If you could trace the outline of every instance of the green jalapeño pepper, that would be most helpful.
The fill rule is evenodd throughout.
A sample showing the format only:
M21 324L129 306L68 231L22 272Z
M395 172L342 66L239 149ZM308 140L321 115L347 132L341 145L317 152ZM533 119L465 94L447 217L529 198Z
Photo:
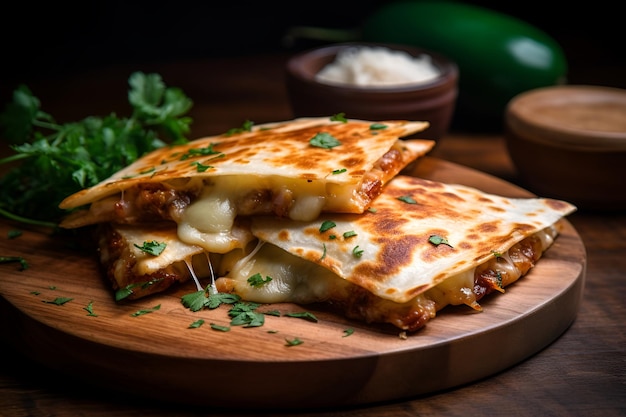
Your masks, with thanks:
M481 7L452 1L398 1L381 6L365 19L361 28L361 36L364 41L408 44L438 52L455 61L459 68L459 93L455 116L457 122L490 128L485 122L492 122L491 126L501 125L505 107L509 100L519 93L535 88L564 83L567 70L567 61L559 44L543 31L514 17Z

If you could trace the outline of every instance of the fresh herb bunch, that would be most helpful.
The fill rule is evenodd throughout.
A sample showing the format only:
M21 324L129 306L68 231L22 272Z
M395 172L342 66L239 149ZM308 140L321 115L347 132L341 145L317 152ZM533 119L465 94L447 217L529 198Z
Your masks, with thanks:
M166 87L160 75L135 72L129 78L128 98L133 110L130 118L118 117L113 113L105 117L90 116L78 122L57 124L52 116L40 110L40 102L25 85L20 86L13 92L13 101L7 105L5 112L0 115L0 124L3 132L2 139L7 140L14 154L0 160L0 165L12 163L13 167L0 180L0 215L24 223L55 227L66 212L58 208L58 204L66 197L82 189L95 185L131 163L146 153L170 143L175 144L187 142L186 135L190 130L191 118L184 116L194 104L179 88Z

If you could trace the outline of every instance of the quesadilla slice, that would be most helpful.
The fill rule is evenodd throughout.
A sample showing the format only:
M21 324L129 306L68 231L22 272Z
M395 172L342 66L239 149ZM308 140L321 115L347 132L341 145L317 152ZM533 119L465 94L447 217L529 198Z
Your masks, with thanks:
M302 304L320 302L331 304L349 317L370 322L390 323L403 330L414 331L422 327L447 305L466 305L480 311L479 299L493 291L504 292L504 288L526 274L558 236L560 219L576 209L568 202L539 198L509 198L488 194L466 186L442 183L400 175L389 182L370 210L362 214L325 214L316 220L304 222L273 218L268 216L251 218L251 231L259 241L254 250L245 255L228 254L220 265L221 278L217 280L217 290L236 293L246 300L263 303L292 302ZM250 285L251 276L263 276L265 284L258 286Z
M392 121L373 122L360 120L325 118L302 118L295 120L248 127L221 135L194 140L187 144L162 148L146 155L101 183L67 197L59 206L72 212L60 223L63 228L75 228L97 224L101 261L116 290L133 286L130 298L137 298L164 290L174 283L187 280L190 276L185 260L190 255L202 253L204 257L244 248L254 239L243 218L259 215L269 215L300 220L312 220L322 212L362 213L380 193L389 180L434 146L434 140L401 139L419 132L428 126L428 122ZM153 259L137 247L153 241L167 242L174 259L167 254Z
M380 193L385 183L417 158L427 153L435 144L429 140L404 140L400 138L423 130L428 123L401 121L375 122L355 120L334 121L329 118L308 118L257 126L246 131L196 140L184 145L161 148L143 157L99 184L69 196L60 204L60 208L76 210L60 223L63 228L75 228L97 223L146 224L165 221L176 223L181 241L198 245L211 252L224 253L234 248L246 246L232 231L235 218L241 216L272 214L298 220L312 220L322 212L362 213Z

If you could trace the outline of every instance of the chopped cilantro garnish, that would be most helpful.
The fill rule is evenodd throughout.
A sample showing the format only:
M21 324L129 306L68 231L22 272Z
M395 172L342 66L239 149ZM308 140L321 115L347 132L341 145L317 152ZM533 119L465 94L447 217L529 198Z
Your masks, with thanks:
M233 304L240 301L240 297L234 294L214 292L209 285L207 289L184 295L181 298L181 303L186 307L195 312L205 308L214 309L218 307L222 304Z
M290 347L292 346L296 346L301 344L304 343L303 341L296 337L296 338L289 340L291 339L285 339L286 341L286 346Z
M191 148L186 151L183 155L181 155L179 159L182 161L193 157L202 156L208 156L220 154L222 153L213 149L214 144L212 143L207 146L202 148Z
M370 129L373 130L377 130L386 129L388 126L384 124L378 123L373 123L370 125Z
M203 319L199 319L191 323L188 327L189 328L198 328L203 325L205 321Z
M343 237L346 239L352 237L357 236L357 233L354 231L348 231L343 233Z
M295 312L293 313L286 313L285 315L286 317L299 318L305 319L305 320L313 322L318 322L318 321L317 317L313 314L309 312Z
M164 278L158 278L153 280L137 283L130 284L122 288L118 289L115 293L115 301L119 301L133 294L135 288L140 287L144 289L162 280Z
M97 317L98 315L94 313L93 308L93 301L90 301L88 305L87 306L83 308L86 312L87 310L87 316Z
M160 309L160 304L151 308L145 309L141 309L131 314L131 316L136 317L144 315L149 314L156 311Z
M348 121L346 117L344 112L341 112L331 116L330 119L332 121L337 121L345 123Z
M328 220L324 220L319 229L320 233L323 233L335 227L336 225L337 224L332 221Z
M360 248L357 244L357 246L353 248L352 252L354 257L358 258L362 257L364 250L360 249Z
M146 253L151 255L156 256L160 255L165 249L167 245L163 242L159 242L152 240L154 241L145 241L141 246L134 244L135 247Z
M28 269L29 266L25 258L18 256L0 256L0 263L4 263L19 262L20 264L20 270L23 270Z
M250 286L255 287L260 287L270 282L273 279L269 276L266 276L264 280L262 276L260 273L256 273L248 278L247 281Z
M254 126L254 122L253 122L249 120L244 121L244 122L241 127L233 128L229 129L225 134L226 136L230 136L235 134L252 131L252 127Z
M309 142L311 146L313 146L328 149L341 145L340 141L328 133L326 132L318 132Z
M397 197L397 199L405 203L410 204L417 204L416 200L411 197L412 196L405 195L403 196Z
M431 235L428 240L433 245L437 246L442 245L440 244L446 245L452 248L452 247L446 238L443 237L438 235Z
M325 242L323 245L323 250L321 258L320 256L320 261L324 259L325 259L325 258L327 254L327 248Z
M236 302L229 311L229 316L232 317L231 321L231 325L238 325L246 327L259 327L263 325L265 320L265 315L255 311L260 305L256 303L246 302Z
M73 298L63 297L58 297L53 300L41 300L45 303L58 305L60 306L65 304L73 300Z
M205 165L197 161L195 161L191 163L191 165L195 165L196 167L197 172L204 172L213 167L209 165Z
M226 332L230 331L230 327L216 324L215 323L211 323L210 325L211 329L218 331L225 332Z

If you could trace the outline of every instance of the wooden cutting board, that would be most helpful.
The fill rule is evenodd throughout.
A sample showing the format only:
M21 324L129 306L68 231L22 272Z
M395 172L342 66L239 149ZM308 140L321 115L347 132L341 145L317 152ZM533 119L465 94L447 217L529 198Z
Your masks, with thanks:
M397 329L352 322L323 309L286 304L270 306L281 313L308 311L317 315L318 323L296 318L267 316L265 326L253 328L234 326L227 333L211 329L209 322L228 326L227 308L192 312L181 305L180 296L196 290L192 282L155 297L121 305L115 303L110 289L102 277L93 253L69 247L61 238L27 230L20 238L8 239L8 232L17 226L0 221L0 256L23 256L30 266L21 272L17 263L0 264L0 331L23 352L45 366L85 379L86 383L103 385L142 396L210 407L261 409L334 407L401 399L457 386L495 374L531 356L559 337L576 318L584 284L586 254L581 238L567 220L564 231L528 275L506 289L504 294L492 294L480 301L484 311L479 314L466 307L447 307L422 330L403 338ZM429 157L419 161L413 174L430 179L473 186L489 192L510 196L530 196L526 191L504 181L452 163ZM206 323L194 329L189 325L202 318ZM58 298L72 298L62 305L52 302ZM297 338L304 343L294 346L286 343ZM139 310L150 310L147 314L135 315ZM355 331L347 336L347 328Z

